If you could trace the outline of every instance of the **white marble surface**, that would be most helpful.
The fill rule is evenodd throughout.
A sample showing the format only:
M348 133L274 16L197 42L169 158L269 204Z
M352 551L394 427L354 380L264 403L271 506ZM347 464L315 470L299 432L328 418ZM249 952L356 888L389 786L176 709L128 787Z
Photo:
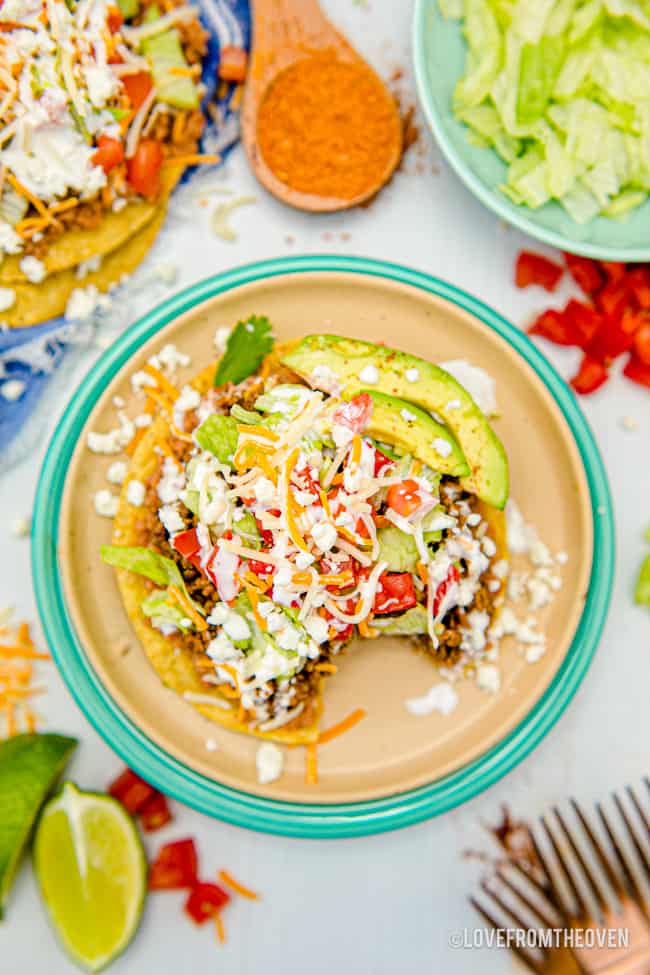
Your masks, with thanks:
M330 975L335 970L373 975L415 975L435 969L449 975L510 972L512 960L500 950L457 951L448 946L452 932L477 923L466 900L477 870L460 856L463 850L483 843L480 821L497 820L501 801L530 816L571 793L589 801L650 771L648 687L650 615L632 604L633 580L644 550L642 531L650 521L650 396L618 378L582 405L598 437L613 487L617 521L618 563L612 611L594 663L574 701L544 742L515 770L480 797L443 817L397 833L359 840L308 842L252 834L177 807L175 822L150 845L187 834L196 835L206 869L223 865L265 894L261 905L238 901L227 914L230 939L225 949L216 946L211 928L197 930L181 916L181 894L151 896L137 941L112 969L115 975L175 975L189 966L205 972ZM208 230L209 210L188 201L189 220L174 222L147 263L149 269L162 260L179 264L178 288L213 272L252 260L291 253L340 252L395 260L432 273L471 291L519 324L545 302L543 292L518 292L511 283L514 256L527 240L502 226L467 193L431 147L420 161L413 154L387 191L367 210L315 219L289 211L258 190L238 149L219 180L239 194L255 193L260 201L233 216L241 236L235 244L224 244ZM48 432L44 427L28 459L0 479L1 603L14 603L21 618L36 619L30 577L28 540L13 537L10 527L13 518L28 515ZM53 943L29 867L22 869L0 931L0 971L68 975L76 970ZM410 4L393 0L370 0L367 7L352 0L331 0L323 5L384 74L409 64ZM77 735L81 742L70 773L83 788L101 789L122 764L85 721L54 671L41 709L48 727ZM57 411L99 350L80 351L58 388ZM575 352L545 349L566 376L575 363ZM138 299L138 308L165 290L160 284ZM633 416L640 428L630 433L620 426L622 417Z

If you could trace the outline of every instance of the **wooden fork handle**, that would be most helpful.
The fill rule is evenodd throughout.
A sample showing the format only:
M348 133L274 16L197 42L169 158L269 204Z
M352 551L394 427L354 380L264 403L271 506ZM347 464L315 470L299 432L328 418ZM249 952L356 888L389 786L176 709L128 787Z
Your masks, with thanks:
M621 958L603 966L589 970L594 972L594 975L648 975L650 972L650 945L636 951L632 951Z

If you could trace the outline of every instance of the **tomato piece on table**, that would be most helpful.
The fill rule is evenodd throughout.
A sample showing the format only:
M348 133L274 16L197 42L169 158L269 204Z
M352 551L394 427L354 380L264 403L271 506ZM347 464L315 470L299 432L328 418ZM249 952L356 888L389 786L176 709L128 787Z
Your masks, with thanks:
M162 147L157 141L150 139L144 139L139 142L133 157L127 161L127 180L131 187L138 193L148 199L153 199L158 195L160 188L160 172L164 157Z
M172 814L166 797L161 793L157 792L150 798L140 810L138 815L141 824L145 832L153 832L167 825L172 819Z
M218 71L218 75L221 80L233 83L242 83L245 81L248 67L248 57L245 49L232 45L225 45L221 50Z
M604 283L604 276L600 266L596 261L581 257L565 252L565 257L568 269L571 275L583 292L591 296L598 292Z
M529 334L538 335L557 345L566 346L578 345L578 337L568 316L562 311L551 309L541 313L528 330Z
M420 487L418 483L412 479L408 479L397 485L391 485L387 493L387 503L395 512L403 517L408 517L412 514L420 507L422 500L420 493Z
M527 251L522 251L517 258L515 273L515 282L517 287L524 288L533 285L538 285L550 292L555 290L564 273L564 268L543 256Z
M623 374L632 381L640 385L650 388L650 364L643 362L633 353L628 360L623 370Z
M112 138L105 135L99 137L97 144L97 149L92 158L93 165L101 167L107 175L109 173L124 160L124 149L120 140Z
M640 309L645 310L650 310L650 268L645 265L636 267L627 273L626 279L630 289Z
M586 350L591 357L599 360L606 364L610 363L632 347L635 334L642 323L642 320L637 313L630 309L626 309L618 318L606 318Z
M153 77L148 71L141 71L122 76L122 82L131 103L132 108L137 111L145 101L154 86Z
M625 263L621 262L615 262L601 261L600 265L607 277L608 281L613 282L621 281L627 275L627 267Z
M413 579L409 572L402 573L385 573L380 577L378 590L375 597L373 612L377 615L405 611L415 606L417 601Z
M451 565L446 577L438 586L434 595L432 610L434 619L438 616L445 597L453 585L457 583L460 579L460 573L456 565Z
M584 348L591 342L604 321L601 316L592 306L571 298L563 313L564 320L569 324L577 344Z
M570 381L571 386L579 393L585 395L592 393L605 383L608 377L608 370L602 361L586 353L583 358L578 372Z
M642 322L634 335L634 339L632 349L634 356L642 363L646 365L650 365L650 319L645 318Z
M214 916L230 901L230 895L219 885L212 883L197 883L191 891L184 907L185 911L197 925L201 925Z
M332 416L333 422L350 429L353 433L358 434L364 430L370 418L373 409L371 397L366 393L362 393L337 408Z
M142 779L134 772L128 768L110 784L107 791L114 798L118 800L131 815L138 813L157 791L153 787Z
M619 318L628 307L630 303L631 291L626 279L619 282L610 282L603 287L596 296L595 300L598 307L604 314L611 318Z
M162 846L150 868L148 885L150 890L190 889L196 886L198 870L198 860L195 845L193 839L189 838L169 843Z

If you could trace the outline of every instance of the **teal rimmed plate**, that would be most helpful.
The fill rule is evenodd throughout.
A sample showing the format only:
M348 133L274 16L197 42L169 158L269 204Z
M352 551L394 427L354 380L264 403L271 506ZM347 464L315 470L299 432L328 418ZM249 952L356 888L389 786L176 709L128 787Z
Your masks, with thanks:
M612 507L604 469L592 435L571 391L525 335L476 299L440 280L393 264L347 257L317 256L266 261L219 274L176 295L135 323L89 372L65 412L48 449L37 490L32 533L34 586L45 634L63 678L89 721L130 766L166 793L210 815L252 829L304 837L340 837L366 834L402 827L448 810L494 783L524 757L550 729L574 695L594 654L609 604L614 558ZM502 415L496 424L510 454L515 497L553 550L565 549L570 559L555 609L541 621L549 642L545 656L533 666L506 648L501 657L503 692L490 696L469 682L460 688L460 703L453 715L416 718L407 712L403 701L425 691L435 680L430 661L394 640L369 641L351 648L325 692L325 725L336 722L354 706L366 706L369 716L352 731L319 750L320 781L316 787L304 785L302 749L288 749L285 773L277 782L261 787L255 777L256 741L209 724L174 692L164 689L133 638L110 571L97 559L98 545L110 536L110 522L93 514L92 492L106 486L105 471L111 460L87 452L86 430L115 426L114 395L129 397L131 373L166 341L192 353L195 372L207 363L214 329L253 312L270 315L280 339L325 330L388 342L437 360L465 357L485 367L496 379Z
M464 71L466 46L460 22L445 19L440 12L438 0L416 0L414 8L412 38L416 84L420 101L429 124L443 153L464 184L483 204L523 232L560 249L596 259L630 262L650 260L650 239L648 233L650 214L650 199L623 221L599 217L582 226L573 221L559 203L549 203L537 210L513 204L498 189L506 174L506 166L493 150L476 147L468 143L466 126L455 119L452 109L452 98L455 87Z

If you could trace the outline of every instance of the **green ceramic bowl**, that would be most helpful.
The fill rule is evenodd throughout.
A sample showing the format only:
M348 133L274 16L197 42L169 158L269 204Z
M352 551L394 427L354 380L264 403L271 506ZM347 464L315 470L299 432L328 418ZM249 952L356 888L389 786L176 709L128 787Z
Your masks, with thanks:
M387 262L331 255L286 258L264 261L217 274L171 297L131 326L88 372L62 416L46 453L35 498L32 531L32 569L36 600L45 635L63 679L88 720L127 764L165 793L209 815L242 826L266 832L310 838L337 838L381 832L409 825L453 808L496 782L528 754L550 730L569 703L585 675L599 641L610 600L614 561L613 511L607 480L599 450L572 392L527 336L477 299L431 276ZM497 334L535 371L564 417L579 452L587 480L593 530L593 560L581 618L569 648L551 682L537 702L509 734L475 760L427 785L380 799L342 803L301 803L275 800L229 787L192 769L159 746L118 705L98 676L72 623L68 609L58 557L61 507L71 458L90 412L112 378L123 369L141 345L172 321L216 295L277 277L339 272L400 284L442 298L481 322L484 328Z
M436 139L448 161L471 192L488 207L509 223L533 237L566 251L597 259L629 262L650 260L650 200L633 212L626 221L617 221L600 217L583 226L573 221L558 203L550 203L537 210L514 204L499 191L498 186L504 181L506 166L493 150L474 147L468 141L466 127L455 119L452 110L452 97L456 84L464 70L466 47L459 22L445 20L439 11L438 0L415 0L412 38L416 81L420 102Z

